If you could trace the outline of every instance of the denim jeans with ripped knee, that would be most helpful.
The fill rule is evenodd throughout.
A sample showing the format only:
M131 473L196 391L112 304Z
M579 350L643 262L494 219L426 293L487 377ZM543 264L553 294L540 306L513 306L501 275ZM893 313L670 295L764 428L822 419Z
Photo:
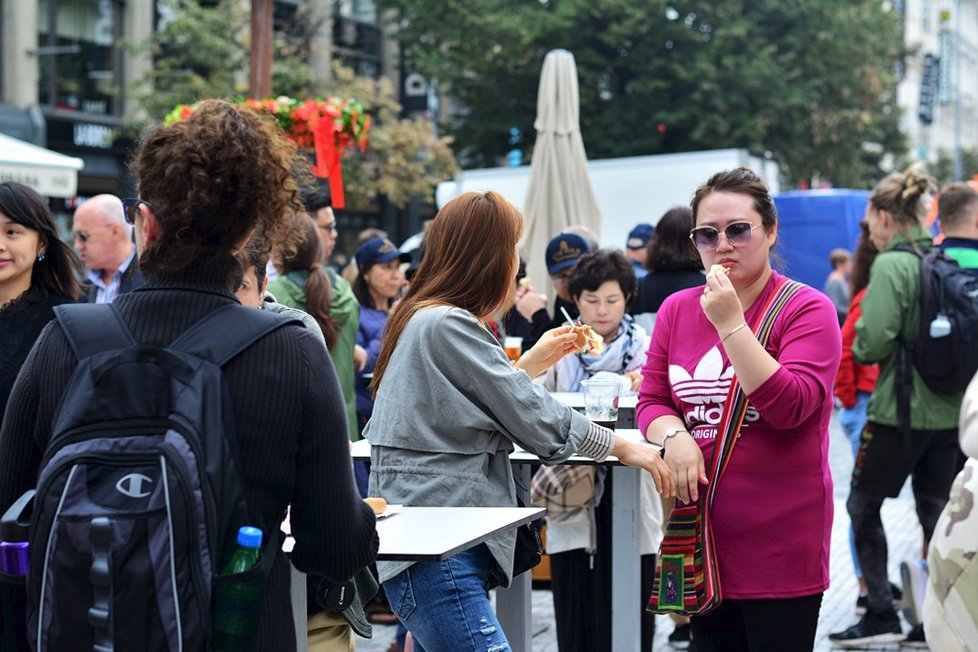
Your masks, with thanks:
M510 650L508 641L491 606L488 594L484 587L493 559L487 548L481 545L443 561L433 562L419 562L382 584L392 609L412 634L415 652L502 652Z

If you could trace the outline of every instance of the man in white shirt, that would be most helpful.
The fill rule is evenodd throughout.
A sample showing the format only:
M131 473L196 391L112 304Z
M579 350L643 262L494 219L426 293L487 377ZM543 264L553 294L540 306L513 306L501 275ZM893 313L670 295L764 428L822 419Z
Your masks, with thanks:
M87 270L88 288L86 300L92 303L111 303L118 295L132 290L141 285L142 280L139 272L135 249L132 239L132 226L126 222L122 202L117 196L102 193L89 199L76 209L73 219L73 238L74 246Z

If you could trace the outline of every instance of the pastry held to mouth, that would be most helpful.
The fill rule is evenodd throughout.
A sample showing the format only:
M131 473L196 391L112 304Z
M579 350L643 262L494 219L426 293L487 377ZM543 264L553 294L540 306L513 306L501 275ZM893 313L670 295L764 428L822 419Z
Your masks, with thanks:
M715 264L710 267L709 274L717 275L722 274L729 276L730 270L726 267L720 264Z
M577 345L581 353L588 353L594 355L600 354L604 349L604 340L599 334L595 332L591 326L577 322L570 329L578 335Z

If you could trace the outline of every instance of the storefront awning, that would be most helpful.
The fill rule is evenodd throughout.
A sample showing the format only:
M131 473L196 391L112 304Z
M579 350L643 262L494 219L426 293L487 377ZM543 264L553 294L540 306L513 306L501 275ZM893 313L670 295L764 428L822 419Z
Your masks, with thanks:
M8 136L0 133L0 182L15 181L31 187L43 196L68 198L77 195L77 172L83 168L83 161L78 158L63 155L52 151Z

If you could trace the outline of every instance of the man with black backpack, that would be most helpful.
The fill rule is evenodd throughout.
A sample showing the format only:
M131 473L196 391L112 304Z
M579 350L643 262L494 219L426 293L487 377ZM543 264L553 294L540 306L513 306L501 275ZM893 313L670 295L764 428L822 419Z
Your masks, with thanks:
M891 174L878 184L871 195L866 214L871 239L880 252L872 266L868 288L862 302L862 317L857 323L853 354L860 363L880 362L880 375L868 408L868 419L856 458L847 507L854 531L857 552L868 589L867 611L858 623L844 631L830 634L829 639L838 646L850 648L879 643L898 642L906 638L895 610L887 570L887 540L879 517L883 499L897 496L907 477L911 474L918 516L924 533L924 552L947 500L958 462L957 428L962 392L948 389L955 377L964 374L951 363L962 357L928 354L934 346L965 343L978 324L961 323L956 301L945 301L942 284L954 276L956 266L940 253L932 254L932 238L921 222L925 211L924 199L933 181L914 166L906 172ZM910 640L924 643L919 611L908 614L911 626ZM934 382L926 363L935 363L944 385ZM927 314L938 305L947 315ZM904 587L904 596L912 592L911 587Z
M237 264L234 255L257 230L273 243L288 235L287 215L301 210L291 173L293 151L276 126L247 109L222 101L205 101L183 122L157 129L142 142L133 163L141 198L127 202L127 218L134 226L145 284L109 305L78 305L47 326L18 375L0 433L0 506L4 509L28 489L37 488L31 531L28 585L28 635L34 650L203 650L213 642L214 623L243 620L217 618L229 578L258 606L247 621L254 629L234 634L250 643L239 648L274 651L296 649L287 560L282 552L280 526L289 505L294 546L290 560L300 570L344 582L374 560L378 545L375 516L359 497L353 478L342 395L325 346L298 322L239 305L229 286ZM234 551L239 525L260 528L262 555L256 566L232 578L222 576Z

